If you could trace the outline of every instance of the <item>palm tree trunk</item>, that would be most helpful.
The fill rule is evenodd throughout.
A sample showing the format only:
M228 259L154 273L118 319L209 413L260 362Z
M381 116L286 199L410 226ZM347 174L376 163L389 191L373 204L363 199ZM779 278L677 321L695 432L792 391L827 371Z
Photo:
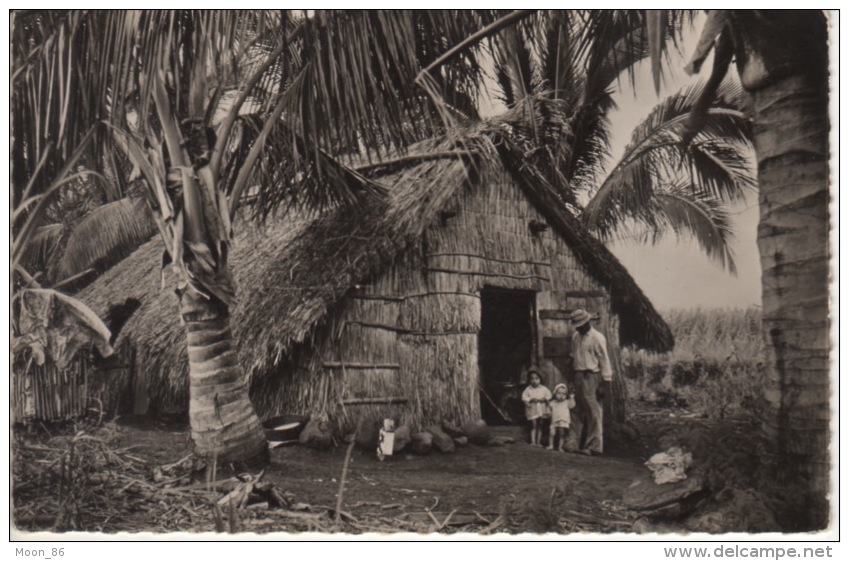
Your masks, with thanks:
M263 457L267 452L265 435L254 408L248 397L248 387L233 344L228 310L222 303L204 297L188 287L180 296L181 313L186 325L189 362L190 394L189 414L193 440L198 454L226 462Z
M765 390L767 409L764 425L783 473L799 481L807 481L823 506L829 487L830 402L829 367L829 247L828 107L826 90L804 76L793 75L753 92L754 141L758 160L761 217L758 230L758 242L762 264L763 324L767 354L767 386Z

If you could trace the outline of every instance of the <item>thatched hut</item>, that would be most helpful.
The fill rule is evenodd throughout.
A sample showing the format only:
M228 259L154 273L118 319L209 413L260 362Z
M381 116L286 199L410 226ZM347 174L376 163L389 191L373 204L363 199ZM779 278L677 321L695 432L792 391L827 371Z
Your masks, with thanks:
M555 376L567 376L570 328L566 316L578 306L593 311L614 352L623 344L662 351L671 349L672 337L668 327L622 265L559 202L551 188L510 174L498 166L474 165L462 155L420 160L404 169L372 167L389 194L355 212L340 208L313 216L292 212L271 220L262 228L244 224L233 243L230 261L237 282L238 303L232 311L232 325L242 365L251 381L251 395L261 417L287 413L328 416L339 430L349 428L362 416L391 416L418 427L447 418L457 423L480 417L529 363L540 364ZM129 298L142 303L121 329L116 345L133 349L136 381L132 385L153 408L185 407L188 401L186 344L174 294L160 288L162 247L159 239L151 241L79 294L98 314Z

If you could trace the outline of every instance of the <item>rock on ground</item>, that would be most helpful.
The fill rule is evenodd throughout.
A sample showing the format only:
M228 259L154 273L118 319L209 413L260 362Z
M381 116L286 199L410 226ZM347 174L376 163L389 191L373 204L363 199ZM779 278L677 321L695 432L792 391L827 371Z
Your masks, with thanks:
M428 454L431 452L433 443L433 436L427 432L417 432L412 435L410 450L417 454Z
M438 426L434 425L425 428L424 431L430 433L432 436L432 445L438 450L443 453L451 453L455 452L455 444L452 438L447 434Z
M484 421L479 419L475 421L470 421L462 425L461 430L468 438L471 443L483 446L486 445L490 438L490 430Z
M372 452L376 450L379 438L379 431L381 422L375 419L368 420L362 419L358 422L356 437L356 443L357 447L363 450Z
M443 431L454 439L465 436L462 428L452 423L448 420L443 420L442 427Z
M653 519L670 519L679 518L693 510L703 495L704 486L702 478L696 473L681 481L660 485L655 483L650 473L645 473L633 481L623 494L623 501L625 506Z
M329 421L322 419L313 419L308 422L306 426L299 436L299 443L305 446L316 449L329 449L333 444L333 437L331 427Z
M397 453L403 450L410 442L412 437L410 429L406 424L397 428L395 432L393 447L393 453Z

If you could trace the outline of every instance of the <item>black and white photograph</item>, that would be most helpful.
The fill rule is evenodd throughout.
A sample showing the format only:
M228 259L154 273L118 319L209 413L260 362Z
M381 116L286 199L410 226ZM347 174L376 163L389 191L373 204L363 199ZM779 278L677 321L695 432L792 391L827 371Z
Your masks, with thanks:
M837 112L839 12L826 10L715 9L403 9L9 9L10 345L10 537L11 541L229 539L550 541L836 540L839 520L837 334L838 318ZM30 545L14 555L47 558L52 548Z

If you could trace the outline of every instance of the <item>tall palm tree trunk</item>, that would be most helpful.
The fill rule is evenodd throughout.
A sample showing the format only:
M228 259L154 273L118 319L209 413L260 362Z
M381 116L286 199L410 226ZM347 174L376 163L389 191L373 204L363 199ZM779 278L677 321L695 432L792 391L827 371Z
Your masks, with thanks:
M829 232L828 121L827 89L797 73L753 92L754 141L758 162L761 216L758 231L758 242L762 264L763 324L767 353L767 374L765 427L775 448L779 465L787 476L808 481L815 494L824 500L829 488L829 428L830 412L829 355L828 236Z
M233 344L229 313L226 306L215 300L206 298L188 287L180 297L181 313L186 326L189 362L190 401L189 412L193 440L198 454L217 458L219 462L224 462L261 457L267 453L265 436L254 408L248 397L248 385L238 361L237 352Z

